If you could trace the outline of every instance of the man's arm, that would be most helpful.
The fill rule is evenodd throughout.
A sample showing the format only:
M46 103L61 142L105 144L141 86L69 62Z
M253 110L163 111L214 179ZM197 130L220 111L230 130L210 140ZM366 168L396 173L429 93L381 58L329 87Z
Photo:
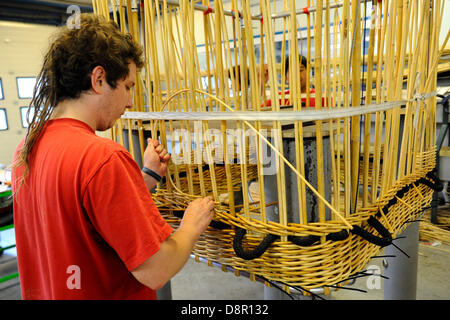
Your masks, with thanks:
M156 179L149 175L143 172L142 171L142 175L144 179L144 181L146 185L148 190L151 192L151 191L156 185L158 183Z
M210 197L198 199L190 203L186 210L182 221L179 228L167 239L161 245L159 251L154 254L138 267L132 271L133 276L142 284L154 290L162 288L174 275L180 271L187 261L194 246L200 235L205 231L213 216L214 200Z

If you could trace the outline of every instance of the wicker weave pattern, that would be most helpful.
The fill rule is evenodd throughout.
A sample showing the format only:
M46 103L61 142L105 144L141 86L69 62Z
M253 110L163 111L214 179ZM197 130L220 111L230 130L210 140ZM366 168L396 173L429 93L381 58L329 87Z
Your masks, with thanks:
M259 258L249 261L236 257L233 247L234 230L219 230L209 227L196 244L194 254L237 270L263 276L269 280L281 282L291 286L300 286L306 289L310 289L332 284L341 283L351 275L364 270L371 257L375 256L380 253L381 248L355 235L350 235L347 239L340 241L327 241L308 247L303 247L296 245L289 241L275 241L271 247ZM246 237L245 244L248 249L253 249L261 242L262 236L268 233L280 235L324 235L341 230L346 226L338 221L330 221L326 223L312 223L307 225L289 224L289 229L274 223L265 224L255 220L248 221L241 217L232 217L223 207L217 210L216 219L254 232ZM412 188L395 204L385 213L386 221L384 217L378 219L392 232L394 238L404 230L409 222L416 220L421 213L421 209L428 206L432 198L433 190L420 183L416 188ZM393 188L373 206L360 211L348 218L353 224L362 225L371 233L378 234L373 228L366 225L365 221L393 198L398 190L424 176L434 165L434 152L430 152L419 155L417 162L423 164L421 171L402 180L397 182ZM173 200L173 207L166 205L170 202L167 197L174 199L172 194L168 194L163 190L159 190L154 196L156 204L175 210L183 209L185 204ZM177 229L180 220L169 214L163 216ZM187 203L191 200L186 194L184 199L178 199Z

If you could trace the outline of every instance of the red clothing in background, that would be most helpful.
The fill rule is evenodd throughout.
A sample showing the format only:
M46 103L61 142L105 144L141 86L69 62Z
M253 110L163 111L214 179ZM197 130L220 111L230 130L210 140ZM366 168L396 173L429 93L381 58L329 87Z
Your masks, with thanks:
M72 119L48 120L29 158L30 170L25 182L19 189L16 180L23 175L23 167L13 169L14 215L19 272L23 299L156 299L155 291L139 283L130 272L159 250L161 243L172 233L172 228L163 220L148 191L139 168L126 149L117 143L99 136L85 123Z
M281 97L281 93L279 93L280 98L279 100L280 106L290 106L293 104L290 100L290 92L288 89L286 92L285 90L285 94L284 101ZM311 89L310 92L309 103L309 107L315 107L315 89ZM302 107L306 107L306 101L307 101L306 97L306 93L302 93L301 97ZM327 102L325 98L326 97L322 97L322 105L323 107L327 106ZM271 100L269 99L265 102L266 107L271 107ZM332 100L330 98L330 105L332 104ZM260 107L264 107L263 103Z

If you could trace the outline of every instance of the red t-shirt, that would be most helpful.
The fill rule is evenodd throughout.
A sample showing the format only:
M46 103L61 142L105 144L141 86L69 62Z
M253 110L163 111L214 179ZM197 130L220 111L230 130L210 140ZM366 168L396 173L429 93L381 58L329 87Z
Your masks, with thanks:
M156 299L155 291L139 283L130 272L159 250L161 244L173 231L159 213L146 186L138 166L126 149L116 142L100 137L85 123L72 119L56 119L47 122L29 157L30 170L25 182L16 193L17 185L13 182L14 199L14 218L19 272L23 299ZM23 166L13 170L13 181L23 175Z
M286 89L284 100L281 97L281 91L279 94L280 97L279 102L280 106L289 106L293 104L290 101L290 91ZM309 103L309 107L315 107L315 89L311 89L310 92ZM306 94L302 92L301 99L302 107L306 107ZM323 107L328 106L325 97L322 97L322 105ZM271 107L271 101L269 98L265 103L266 108L267 107ZM329 104L332 105L332 99L329 99ZM264 104L262 104L261 107L264 107Z

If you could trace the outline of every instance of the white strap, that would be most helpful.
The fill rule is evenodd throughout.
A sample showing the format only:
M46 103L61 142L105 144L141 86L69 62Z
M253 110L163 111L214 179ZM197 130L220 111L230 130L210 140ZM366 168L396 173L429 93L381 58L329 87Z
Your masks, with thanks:
M239 111L229 112L231 111L219 112L214 111L208 112L125 112L122 119L143 120L233 120L260 121L305 121L326 120L350 117L384 111L403 105L409 102L413 102L425 100L436 95L437 91L430 93L416 95L413 99L397 101L387 102L379 104L373 104L362 106L357 106L342 108L338 108L315 110L309 110L295 111L291 110L281 111Z

